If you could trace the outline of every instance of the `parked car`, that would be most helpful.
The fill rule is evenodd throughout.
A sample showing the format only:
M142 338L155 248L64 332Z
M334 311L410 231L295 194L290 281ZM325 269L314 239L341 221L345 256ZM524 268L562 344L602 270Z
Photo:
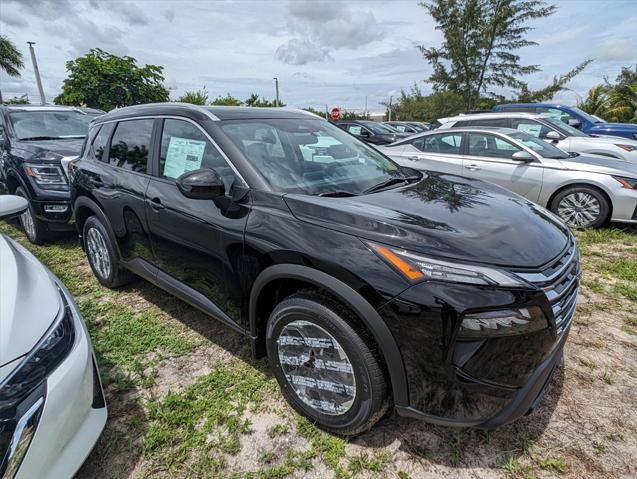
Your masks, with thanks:
M335 123L338 127L348 132L366 143L377 145L388 144L396 141L402 138L409 136L409 133L401 133L394 129L373 121L357 120L344 120Z
M407 133L412 134L419 133L430 130L428 124L419 122L388 121L381 124L386 125L391 127L397 131L401 133Z
M502 186L534 202L546 207L559 216L569 226L579 228L598 227L609 221L628 223L637 223L637 165L629 162L598 157L574 156L525 132L507 128L477 127L465 127L427 132L379 149L402 165L425 170L431 170L485 180Z
M569 230L548 211L497 186L449 174L423 173L399 166L379 152L326 121L301 110L160 104L121 108L93 121L83 156L71 163L72 199L81 242L96 278L107 287L122 286L136 273L245 335L255 357L266 356L285 397L298 412L332 433L351 435L370 429L392 403L401 414L443 424L494 428L514 420L535 407L561 358L575 308L580 270L575 240Z
M69 200L69 188L66 169L68 162L79 155L91 120L104 112L94 109L59 106L34 106L26 105L4 106L0 105L0 180L5 186L9 193L24 197L29 201L29 207L20 220L27 237L32 243L41 244L49 240L55 231L74 231Z
M100 435L108 417L97 366L88 332L79 311L67 289L50 271L22 246L4 235L0 235L0 284L2 288L0 307L0 478L71 478L80 467ZM25 198L4 194L0 199L0 219L4 220L21 214L29 207Z
M613 137L591 136L563 122L547 116L534 114L513 112L511 113L491 113L464 115L439 119L440 129L459 127L496 127L511 128L525 132L535 137L552 143L559 148L565 151L589 155L597 155L629 161L637 164L637 141Z
M524 112L542 114L552 117L580 130L585 133L592 135L605 135L622 137L633 140L637 140L637 124L623 123L611 123L605 122L598 117L589 114L576 107L572 107L559 104L545 103L520 103L518 104L510 104L496 105L492 110L498 112Z

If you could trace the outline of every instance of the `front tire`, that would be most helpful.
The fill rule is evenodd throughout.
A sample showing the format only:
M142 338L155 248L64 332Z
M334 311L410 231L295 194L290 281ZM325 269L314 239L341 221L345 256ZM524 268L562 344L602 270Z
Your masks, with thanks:
M608 199L598 190L594 188L586 186L574 186L562 190L553 200L550 206L550 210L556 214L570 227L579 229L588 228L597 228L605 224L608 219L610 212L610 205Z
M41 245L51 240L52 236L46 223L38 219L32 207L30 199L22 187L18 187L15 191L15 195L25 198L29 203L28 209L20 215L19 220L21 226L28 240L35 245Z
M301 292L288 297L276 306L270 315L266 335L266 343L270 365L285 397L295 410L329 432L344 435L358 435L370 429L386 412L388 405L388 396L386 380L378 359L365 339L353 326L356 322L353 313L339 303L327 296L316 292Z
M133 274L121 266L119 258L111 241L106 229L96 216L91 216L86 221L83 228L83 239L86 253L89 264L95 276L101 284L109 288L116 288L130 282L134 278Z

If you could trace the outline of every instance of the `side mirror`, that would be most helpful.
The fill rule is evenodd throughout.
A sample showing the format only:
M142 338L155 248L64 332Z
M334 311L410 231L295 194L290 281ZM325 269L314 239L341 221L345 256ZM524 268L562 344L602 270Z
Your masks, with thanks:
M517 161L527 163L535 161L535 157L530 153L524 150L522 150L514 153L513 153L512 157L511 157L513 161Z
M371 136L369 131L365 130L361 130L360 135L360 136L365 137L369 137Z
M576 128L580 128L581 127L581 123L580 120L572 118L570 119L569 119L567 123L571 126Z
M11 195L0 195L0 220L4 220L13 218L23 213L27 210L28 206L28 201L24 198L19 196Z
M559 141L560 139L561 138L559 133L553 130L552 130L548 132L545 137L547 140L554 141Z
M214 199L225 194L225 187L223 181L214 169L205 168L191 171L182 174L176 181L178 187L181 193L188 198L195 199L209 200Z

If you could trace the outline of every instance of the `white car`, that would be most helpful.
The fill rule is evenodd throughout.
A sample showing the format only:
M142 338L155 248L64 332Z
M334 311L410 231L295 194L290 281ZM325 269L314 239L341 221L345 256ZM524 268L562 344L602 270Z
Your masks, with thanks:
M103 430L108 415L92 346L86 327L77 307L66 288L50 271L22 246L5 236L0 236L0 478L71 478L82 464ZM0 197L0 220L14 217L27 210L28 202L21 197L5 195Z
M552 143L559 148L565 151L589 155L598 155L637 163L637 141L621 137L605 136L591 136L563 122L548 116L528 113L511 112L509 113L486 113L462 115L439 119L439 129L462 127L489 127L510 128L525 132L535 137Z

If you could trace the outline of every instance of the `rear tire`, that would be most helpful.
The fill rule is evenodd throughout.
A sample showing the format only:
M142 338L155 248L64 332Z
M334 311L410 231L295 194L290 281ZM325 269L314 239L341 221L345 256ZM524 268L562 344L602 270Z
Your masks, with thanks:
M111 241L106 229L96 216L91 216L86 221L83 228L83 239L86 253L89 264L95 276L101 284L109 288L116 288L130 282L135 277L132 273L121 266L121 262Z
M361 334L351 326L357 323L353 313L339 303L327 296L316 292L310 291L297 293L281 301L273 310L268 321L266 340L269 362L284 396L294 409L327 431L341 435L358 435L370 429L385 413L389 405L387 385L379 360Z
M32 243L37 245L41 245L51 240L52 238L52 233L50 232L47 224L37 218L34 211L30 200L26 192L21 186L15 189L15 195L25 198L29 203L28 209L24 213L20 215L19 220L21 226L28 240Z
M598 228L607 222L610 212L610 205L608 200L605 195L595 188L582 185L566 188L558 193L551 203L550 210L561 218L569 227L581 229L586 228Z

